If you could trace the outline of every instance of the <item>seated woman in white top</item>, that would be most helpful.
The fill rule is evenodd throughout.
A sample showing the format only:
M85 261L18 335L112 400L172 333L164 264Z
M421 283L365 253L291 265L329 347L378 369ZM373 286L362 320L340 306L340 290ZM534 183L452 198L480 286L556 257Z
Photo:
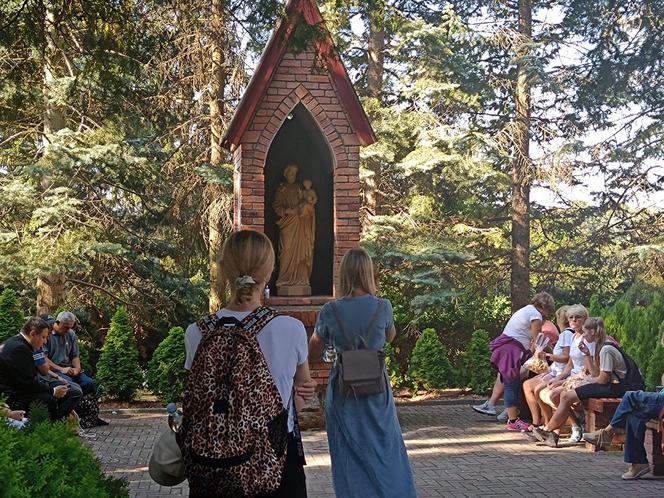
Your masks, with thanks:
M532 426L538 426L543 425L542 415L539 403L539 393L547 386L549 381L554 378L563 371L569 361L570 347L574 336L574 332L569 326L569 322L566 312L569 306L563 306L556 311L556 319L558 327L562 330L553 349L553 353L539 353L540 358L548 358L553 362L548 371L529 379L523 383L523 388L526 399L532 415Z
M547 386L540 391L538 403L546 423L552 418L553 412L558 406L561 394L571 388L586 376L584 356L578 347L583 338L583 325L588 317L588 310L582 304L575 304L568 307L566 313L570 328L574 333L570 347L567 365L552 378L548 381ZM572 433L568 442L577 442L581 440L583 430L580 420L572 410L570 417L572 428ZM594 342L588 345L594 354Z
M545 442L550 446L556 447L558 443L558 435L552 432L561 426L572 412L572 407L582 400L590 398L613 397L622 397L626 389L620 381L627 376L627 367L621 352L611 344L606 342L607 337L602 317L591 317L586 320L583 326L583 339L579 344L579 348L584 356L585 366L591 376L588 382L562 393L558 408L549 422L543 428L532 431L540 441ZM595 344L595 353L591 352L588 346L593 343Z

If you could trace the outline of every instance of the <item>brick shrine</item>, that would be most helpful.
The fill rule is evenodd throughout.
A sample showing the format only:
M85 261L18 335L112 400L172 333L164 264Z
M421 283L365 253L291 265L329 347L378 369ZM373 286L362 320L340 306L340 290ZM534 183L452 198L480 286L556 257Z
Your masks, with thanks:
M313 270L311 280L312 296L290 297L271 296L266 303L302 321L311 335L321 306L335 297L338 280L338 266L345 252L359 245L361 227L359 217L361 202L359 171L359 147L372 144L376 138L321 15L315 0L288 0L286 7L287 16L280 20L268 43L225 135L223 145L232 152L234 165L234 229L254 229L266 233L278 249L278 232L272 201L285 164L296 163L301 168L298 180L311 179L318 194ZM320 387L326 383L330 365L311 364L312 376L318 380ZM301 30L316 31L316 36L304 46L296 39ZM273 279L269 289L276 290Z

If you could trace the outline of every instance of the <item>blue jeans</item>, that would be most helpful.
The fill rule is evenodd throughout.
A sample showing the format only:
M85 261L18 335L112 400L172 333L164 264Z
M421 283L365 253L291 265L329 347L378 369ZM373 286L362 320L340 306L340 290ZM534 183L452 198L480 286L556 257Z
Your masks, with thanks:
M71 383L74 383L79 385L84 395L89 394L94 394L96 391L96 382L91 378L82 372L77 376L73 377L63 374L65 373L58 372L59 376Z
M625 430L625 438L624 459L625 463L642 464L647 464L648 462L644 445L646 424L651 419L657 418L664 407L664 392L657 393L641 391L627 391L624 396L610 423L612 427Z
M505 408L516 407L519 405L519 401L521 388L521 381L520 377L516 377L518 378L510 382L504 382L504 393L503 395Z

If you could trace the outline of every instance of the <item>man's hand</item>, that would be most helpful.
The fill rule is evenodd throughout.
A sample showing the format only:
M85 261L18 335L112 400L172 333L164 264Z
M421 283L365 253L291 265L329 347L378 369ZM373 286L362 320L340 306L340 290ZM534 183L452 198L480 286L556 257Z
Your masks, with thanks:
M53 394L55 398L59 399L63 397L67 394L68 390L68 385L59 385L54 388L54 394Z
M25 416L25 411L21 410L13 410L15 411L11 411L7 414L8 418L10 418L18 421L22 421Z
M70 368L70 376L75 377L76 377L81 374L81 369L79 368L74 367Z
M553 379L548 383L547 387L551 388L550 389L561 386L563 382L563 381L555 379Z
M300 385L296 386L296 394L301 397L305 400L309 400L314 396L317 383L315 379L310 379L310 380Z

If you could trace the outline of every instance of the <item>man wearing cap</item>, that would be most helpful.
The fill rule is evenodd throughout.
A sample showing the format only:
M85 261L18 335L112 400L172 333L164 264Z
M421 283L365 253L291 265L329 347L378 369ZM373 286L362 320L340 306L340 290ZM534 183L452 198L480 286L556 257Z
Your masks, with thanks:
M67 310L59 313L53 325L53 329L44 348L46 355L47 364L51 370L68 382L72 382L79 385L84 395L96 392L96 384L94 380L81 371L80 353L76 333L71 329L75 326L76 320L76 316Z

